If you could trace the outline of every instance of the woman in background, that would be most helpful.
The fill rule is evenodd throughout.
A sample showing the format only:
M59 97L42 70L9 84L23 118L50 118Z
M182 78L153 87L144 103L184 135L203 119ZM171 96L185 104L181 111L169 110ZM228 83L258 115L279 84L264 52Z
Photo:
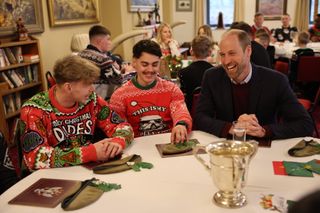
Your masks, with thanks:
M156 38L151 39L156 42L160 45L163 56L171 55L180 56L181 54L179 50L179 45L177 41L172 37L172 30L170 26L166 23L161 23L159 27L157 29L157 34Z
M212 41L213 42L213 46L212 55L207 58L208 62L212 64L221 62L220 61L219 54L218 55L219 48L217 44L217 42L215 42L213 37L211 27L208 25L203 25L198 28L197 35L208 36Z

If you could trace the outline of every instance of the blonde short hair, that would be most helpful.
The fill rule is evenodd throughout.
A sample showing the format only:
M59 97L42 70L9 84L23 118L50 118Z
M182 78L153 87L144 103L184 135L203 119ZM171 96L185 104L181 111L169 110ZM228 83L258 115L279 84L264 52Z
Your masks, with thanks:
M54 77L55 79L57 84L62 84L68 82L75 82L79 81L92 82L96 81L99 78L100 74L100 70L98 67L88 60L76 55L70 55L58 60L57 60L54 66Z

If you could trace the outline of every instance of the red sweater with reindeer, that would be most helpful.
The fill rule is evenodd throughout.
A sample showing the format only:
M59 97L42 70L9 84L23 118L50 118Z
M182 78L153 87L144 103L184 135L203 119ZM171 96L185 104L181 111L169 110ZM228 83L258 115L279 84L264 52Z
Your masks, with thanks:
M101 129L105 134L113 142L119 143L124 148L133 140L133 132L131 126L119 117L109 106L105 100L93 93L89 98L85 104L78 104L72 108L65 108L58 103L54 96L55 85L47 92L41 92L25 102L21 110L21 119L20 132L22 132L21 138L24 160L29 170L54 167L61 167L80 164L97 160L97 156L95 148L92 143L96 128Z
M172 82L157 77L157 79L151 84L145 87L138 84L136 78L134 78L115 91L112 96L110 102L111 107L122 117L126 119L132 126L135 134L135 136L142 136L170 132L173 126L174 126L180 121L184 121L188 126L188 131L191 131L192 125L192 120L185 103L183 94L179 88Z

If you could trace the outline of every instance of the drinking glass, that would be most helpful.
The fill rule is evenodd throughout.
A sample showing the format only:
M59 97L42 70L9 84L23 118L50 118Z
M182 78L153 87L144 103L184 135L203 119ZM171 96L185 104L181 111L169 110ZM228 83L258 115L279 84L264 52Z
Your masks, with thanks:
M233 141L238 141L245 142L246 140L246 122L244 122L234 121L233 124Z

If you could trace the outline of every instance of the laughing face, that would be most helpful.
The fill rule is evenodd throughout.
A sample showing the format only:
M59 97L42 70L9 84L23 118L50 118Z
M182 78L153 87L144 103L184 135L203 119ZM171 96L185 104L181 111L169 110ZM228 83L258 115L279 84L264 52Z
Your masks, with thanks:
M243 81L247 76L249 73L249 67L251 51L251 46L247 46L243 51L243 49L236 34L230 34L224 37L223 37L220 43L220 53L221 61L222 65L226 72L229 77L230 78L239 83Z
M135 69L137 73L137 79L138 83L142 86L147 86L149 85L156 79L160 64L160 59L158 56L143 52L140 58L134 58L133 61L133 66Z

